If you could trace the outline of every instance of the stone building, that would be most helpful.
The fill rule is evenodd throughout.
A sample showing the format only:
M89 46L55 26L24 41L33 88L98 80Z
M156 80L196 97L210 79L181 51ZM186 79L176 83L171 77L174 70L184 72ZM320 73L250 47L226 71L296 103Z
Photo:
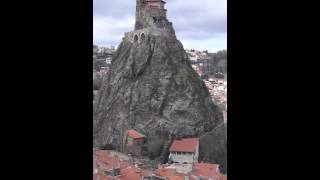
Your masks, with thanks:
M145 141L145 136L138 132L134 130L127 130L126 133L124 143L125 141L125 153L134 155L135 156L140 156L142 151L142 147Z
M133 43L139 43L150 40L150 35L160 36L161 35L174 35L173 39L175 39L175 33L172 26L172 23L167 20L166 13L167 10L164 8L165 2L161 0L137 0L136 7L136 15L135 30L130 32L125 33L124 41L125 40L127 40Z
M165 2L161 0L137 0L136 7L136 17L135 30L144 29L142 28L150 27L150 25L157 21L160 22L164 20L166 20L166 11L168 11L164 8Z
M170 151L169 158L172 162L183 163L193 163L198 162L199 150L199 139L197 138L186 138L188 139L175 140L172 144L169 151Z

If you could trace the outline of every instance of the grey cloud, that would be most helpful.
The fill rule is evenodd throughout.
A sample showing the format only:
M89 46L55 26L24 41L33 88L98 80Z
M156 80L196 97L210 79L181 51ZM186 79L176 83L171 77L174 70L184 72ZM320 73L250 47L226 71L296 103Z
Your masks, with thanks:
M120 18L130 15L134 16L135 10L135 1L133 0L118 0L120 1L112 0L94 0L93 3L93 11L95 16L108 16Z
M202 40L211 39L227 33L227 19L226 0L204 0L200 1L190 0L167 0L166 8L168 9L168 19L172 22L178 37L181 40ZM108 17L116 21L122 21L128 17L134 18L136 0L122 0L118 1L112 0L94 0L94 18L101 17ZM133 29L132 24L128 24L127 27L116 27L112 28L113 21L105 22L106 26L110 26L108 32L112 37L122 37L125 32ZM121 38L117 41L110 37L110 42L105 39L101 40L95 39L95 41L110 43L116 43L115 45L121 41Z

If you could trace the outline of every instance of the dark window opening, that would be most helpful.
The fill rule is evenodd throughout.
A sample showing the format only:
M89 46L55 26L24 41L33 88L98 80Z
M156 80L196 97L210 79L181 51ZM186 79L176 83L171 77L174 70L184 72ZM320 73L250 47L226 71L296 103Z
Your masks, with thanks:
M136 34L134 37L134 41L137 42L138 40L138 36Z
M145 34L143 32L141 35L141 41L144 41L145 39Z

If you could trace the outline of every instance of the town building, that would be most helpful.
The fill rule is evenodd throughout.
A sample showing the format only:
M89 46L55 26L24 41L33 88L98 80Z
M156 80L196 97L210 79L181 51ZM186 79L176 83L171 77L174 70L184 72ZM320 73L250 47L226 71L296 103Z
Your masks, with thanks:
M158 176L167 178L167 180L227 180L227 176L221 173L219 169L219 165L215 164L203 163L198 163L186 164L174 163L176 164L166 165L160 165L158 169L155 170L155 174Z
M191 163L198 162L199 150L199 139L197 138L185 138L187 139L175 140L173 142L169 150L170 151L169 158L170 161L180 163Z
M201 68L197 65L192 65L192 67L197 73L200 77L201 77L203 73L202 72Z
M127 156L126 158L124 154L117 153L119 152L115 152L104 150L95 150L93 156L93 180L143 180L145 175L146 177L150 175L147 170L144 170L138 167L137 163L133 161L130 162Z
M120 173L121 163L123 168L124 167L128 166L128 164L122 164L125 162L121 162L116 156L112 156L108 151L104 150L98 150L94 152L93 157L93 170L94 180L97 179L113 179L119 176L120 176Z
M203 163L193 163L183 164L179 163L167 164L162 164L158 166L155 170L150 170L144 169L139 166L140 162L136 159L132 159L132 158L122 153L114 151L102 150L98 150L94 149L93 154L93 180L227 180L227 176L222 174L219 169L219 165L215 164Z
M106 57L106 64L109 65L111 64L112 58L113 57L108 56L110 57Z
M136 131L131 129L132 130L127 130L126 133L124 141L125 143L125 147L124 149L125 153L130 154L134 156L141 156L142 151L142 147L145 141L145 136L142 134Z

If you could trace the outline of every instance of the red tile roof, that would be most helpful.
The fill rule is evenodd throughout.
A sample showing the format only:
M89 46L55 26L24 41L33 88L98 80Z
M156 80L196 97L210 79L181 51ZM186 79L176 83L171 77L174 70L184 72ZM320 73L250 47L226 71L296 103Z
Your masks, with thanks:
M145 171L139 168L133 167L135 166L130 166L130 167L123 169L121 169L121 174L120 179L123 180L141 180L142 178L142 176L146 176L146 175Z
M145 171L141 170L141 169L129 164L127 161L121 160L118 156L114 155L108 151L106 150L98 150L94 152L93 157L93 180L141 180L142 176L146 175L145 174ZM104 175L104 171L119 167L120 165L121 173L120 171L120 176L114 177ZM95 172L96 167L98 170L98 172Z
M198 180L200 176L202 179L206 180L210 180L208 179L215 180L227 180L227 176L220 173L218 169L219 165L215 164L203 163L195 163L191 172L185 174L183 173L178 173L174 168L167 166L164 165L159 167L155 172L156 175L161 177L165 177L169 180L184 180L186 176L191 180Z
M176 140L174 141L170 148L170 151L173 152L195 152L197 147L198 147L199 141L199 139L197 138L186 138L188 139Z
M146 2L156 2L167 3L165 1L161 0L146 0Z
M156 175L161 177L165 177L169 179L170 180L182 180L186 179L184 178L186 175L181 173L177 173L174 169L162 168L161 169L157 169L155 172Z
M194 166L194 174L197 176L201 177L210 178L214 180L227 180L227 176L223 174L221 174L219 169L219 165L215 164L203 163L195 163Z
M195 174L199 176L206 177L214 177L218 175L220 175L219 167L220 166L216 164L202 163L195 163L194 166Z
M107 150L97 150L99 151L95 151L94 156L94 161L95 159L94 166L98 165L99 169L108 170L119 167L121 162L119 158L116 157L111 155Z
M227 176L226 175L222 175L222 179L220 180L227 180Z
M127 134L128 136L133 138L134 139L144 138L145 136L134 130L127 130Z
M93 175L93 180L119 180L117 177L113 177L104 175L103 173L101 173Z

